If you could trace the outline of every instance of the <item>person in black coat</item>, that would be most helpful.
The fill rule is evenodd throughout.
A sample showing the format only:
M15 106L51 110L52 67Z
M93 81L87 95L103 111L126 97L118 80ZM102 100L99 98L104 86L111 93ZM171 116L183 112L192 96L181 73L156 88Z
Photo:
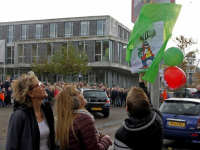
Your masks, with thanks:
M115 106L116 102L117 94L116 88L114 87L111 92L112 106Z
M54 118L52 109L50 103L43 103L43 99L47 97L47 93L46 93L44 84L42 84L34 74L32 71L27 74L23 74L19 79L12 81L13 96L16 100L14 107L14 111L11 116L8 127L6 146L5 150L43 150L41 149L50 150L56 150L55 139Z
M123 125L116 130L114 141L114 149L117 150L125 149L128 150L160 150L162 149L163 137L163 128L162 115L160 111L156 108L150 106L149 100L147 96L143 90L139 87L133 87L129 93L128 94L126 101L127 104L126 109L128 116L124 121Z

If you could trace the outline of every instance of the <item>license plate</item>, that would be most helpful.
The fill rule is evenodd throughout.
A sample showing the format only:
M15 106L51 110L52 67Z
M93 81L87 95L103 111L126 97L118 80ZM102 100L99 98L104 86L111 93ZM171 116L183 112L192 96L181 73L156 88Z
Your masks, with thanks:
M179 122L169 121L169 126L176 126L181 127L185 127L185 123L183 122Z
M102 108L92 108L92 110L102 110Z

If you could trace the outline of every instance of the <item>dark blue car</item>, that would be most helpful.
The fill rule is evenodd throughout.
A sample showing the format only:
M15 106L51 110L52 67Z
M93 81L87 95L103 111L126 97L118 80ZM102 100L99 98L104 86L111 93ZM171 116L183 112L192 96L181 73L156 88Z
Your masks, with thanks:
M200 100L198 99L184 98L169 98L164 101L160 108L161 113L162 111L163 117L163 125L164 137L165 139L174 140L179 140L196 143L200 143Z

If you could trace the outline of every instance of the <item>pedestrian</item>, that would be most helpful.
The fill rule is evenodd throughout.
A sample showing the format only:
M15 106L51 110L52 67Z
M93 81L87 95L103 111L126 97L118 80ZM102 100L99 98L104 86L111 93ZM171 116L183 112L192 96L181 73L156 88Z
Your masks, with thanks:
M64 90L60 92L57 96L56 101L56 110L57 114L56 129L56 140L60 145L60 149L63 150L107 150L110 144L111 146L112 144L111 138L107 135L103 135L99 134L97 128L96 128L93 116L85 109L84 108L87 102L84 98L82 94L76 89L75 89L73 85L67 85Z
M162 102L165 101L166 98L167 100L168 96L166 89L164 89L162 94L159 96L162 97Z
M13 96L16 100L16 104L14 106L14 111L10 118L8 128L6 146L6 150L55 150L55 140L54 119L53 112L50 104L46 103L42 103L43 99L48 96L47 95L44 84L41 83L31 70L28 74L24 74L18 79L13 81L11 85L13 92Z
M199 99L200 99L200 85L197 85L196 90L197 88L197 90L194 95L194 98Z
M12 93L11 87L8 87L7 96L7 100L8 106L11 106L12 105L11 101L11 97Z
M112 106L115 106L116 104L117 92L115 87L114 87L111 92Z
M4 97L5 99L5 97L3 93L2 94L2 89L0 89L0 106L5 107Z
M123 149L130 150L134 149L135 150L160 150L162 149L163 137L163 130L162 115L158 109L150 106L149 100L147 96L143 90L139 87L133 87L130 91L127 96L126 103L126 109L128 116L124 121L122 126L118 128L115 134L114 143L114 148L115 150L119 150Z

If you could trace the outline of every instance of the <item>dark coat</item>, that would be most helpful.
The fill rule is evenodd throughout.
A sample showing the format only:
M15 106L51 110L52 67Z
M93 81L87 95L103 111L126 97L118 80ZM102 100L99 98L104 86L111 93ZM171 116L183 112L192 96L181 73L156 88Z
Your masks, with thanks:
M98 135L94 121L88 114L86 114L80 113L82 114L78 114L78 115L74 121L74 126L73 124L74 130L74 134L75 132L76 137L74 135L72 131L73 130L70 130L69 137L69 146L67 150L107 150L109 146L109 143L107 137L102 137L101 141L99 143L99 135ZM76 139L77 136L78 140Z
M131 116L124 120L124 121L123 125L119 128L118 129L115 134L114 145L115 150L119 150L123 147L128 150L160 150L162 149L163 137L163 130L162 115L158 109L154 108L150 108L150 110L146 118L139 119L132 117Z
M34 111L32 107L29 107L25 104L19 104L17 101L14 107L14 112L12 113L8 127L7 139L6 144L6 150L39 150L40 144L40 134L37 120ZM48 125L50 130L50 135L49 142L50 150L55 150L55 137L54 122L54 118L52 109L49 103L44 103L40 106L47 120Z
M113 91L115 90L111 91L111 99L114 100L116 99L118 94L117 91Z
M200 99L200 91L196 91L194 95L194 98L196 98Z

